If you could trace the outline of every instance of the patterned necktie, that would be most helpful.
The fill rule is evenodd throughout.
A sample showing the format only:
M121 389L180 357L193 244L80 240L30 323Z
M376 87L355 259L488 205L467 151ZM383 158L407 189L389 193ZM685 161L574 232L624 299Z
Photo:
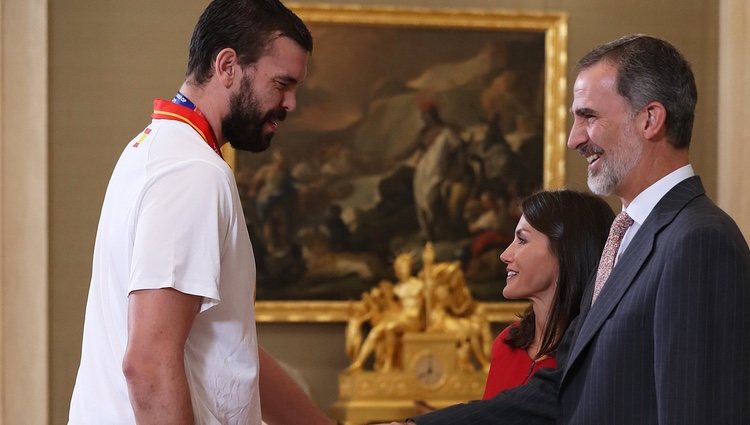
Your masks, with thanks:
M592 304L594 303L613 268L619 247L626 231L632 225L634 221L624 210L615 219L612 224L607 241L603 250L598 269L595 284L592 300Z

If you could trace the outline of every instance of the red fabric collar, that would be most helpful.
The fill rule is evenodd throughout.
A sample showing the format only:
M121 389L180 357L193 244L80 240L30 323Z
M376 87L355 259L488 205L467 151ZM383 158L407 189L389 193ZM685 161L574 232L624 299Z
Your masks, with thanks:
M194 110L174 103L168 100L162 99L154 99L154 113L150 116L154 119L161 119L181 121L191 126L218 155L223 159L221 151L215 135L210 124L205 117L197 108Z

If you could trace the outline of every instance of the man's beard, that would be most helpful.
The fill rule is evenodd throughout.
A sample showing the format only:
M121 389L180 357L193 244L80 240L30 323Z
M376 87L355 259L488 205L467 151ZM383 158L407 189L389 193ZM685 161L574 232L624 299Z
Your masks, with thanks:
M261 152L267 149L275 132L263 133L263 127L268 121L282 122L286 117L286 111L283 107L272 110L264 114L260 109L259 103L251 89L251 77L244 76L239 91L230 97L230 113L222 119L222 133L234 149L255 152Z
M600 170L597 175L588 174L588 185L590 190L597 195L611 195L622 183L628 173L634 168L641 156L643 147L634 135L631 127L628 126L619 143L602 157L599 159L604 161ZM592 149L598 152L603 152L599 147L592 147L588 149Z

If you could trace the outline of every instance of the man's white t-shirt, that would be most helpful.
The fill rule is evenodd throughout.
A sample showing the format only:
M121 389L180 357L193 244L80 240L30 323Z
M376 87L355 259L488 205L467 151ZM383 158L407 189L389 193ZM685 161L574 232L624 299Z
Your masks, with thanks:
M169 120L155 120L127 145L116 166L105 196L95 244L92 277L85 319L81 362L72 398L69 421L71 425L135 424L135 420L122 370L122 362L127 342L128 294L135 290L169 288L203 298L201 309L195 320L185 346L185 367L197 424L261 424L258 384L258 353L254 315L255 262L232 170L188 124Z

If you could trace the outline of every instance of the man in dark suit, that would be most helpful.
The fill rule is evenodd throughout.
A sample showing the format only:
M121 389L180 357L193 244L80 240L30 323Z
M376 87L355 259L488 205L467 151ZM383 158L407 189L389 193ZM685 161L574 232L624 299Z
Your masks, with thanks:
M557 353L559 368L537 373L528 384L500 394L493 399L462 404L411 419L419 425L454 424L679 425L750 424L750 250L734 221L706 197L701 182L689 164L688 151L697 96L693 74L687 61L672 45L656 38L640 35L624 37L596 48L579 61L572 108L574 120L567 146L580 152L588 161L589 186L596 194L614 194L621 198L624 212L630 216L619 250L605 250L598 275L606 262L615 262L608 279L591 280L583 299L579 318L571 325Z

